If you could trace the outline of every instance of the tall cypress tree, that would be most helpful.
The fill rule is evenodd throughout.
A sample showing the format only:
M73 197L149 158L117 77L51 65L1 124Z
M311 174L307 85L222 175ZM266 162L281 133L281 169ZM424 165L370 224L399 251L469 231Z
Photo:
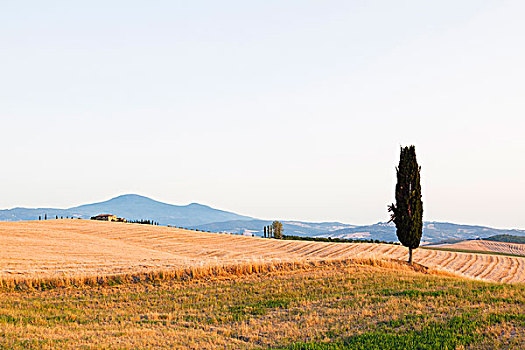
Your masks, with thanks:
M421 167L418 165L416 157L415 146L401 147L399 166L396 168L397 178L397 183L395 193L396 203L389 206L387 211L391 212L391 221L395 222L397 236L400 242L405 246L409 248L409 257L408 262L412 264L412 250L418 248L421 240L423 225L423 207L421 191L420 176Z

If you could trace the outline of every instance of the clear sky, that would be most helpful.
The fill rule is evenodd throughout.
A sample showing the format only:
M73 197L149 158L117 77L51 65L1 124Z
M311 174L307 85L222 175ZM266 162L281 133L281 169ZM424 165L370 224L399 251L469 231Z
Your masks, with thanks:
M41 1L3 0L0 4L0 99L1 135L0 207L66 207L104 200L120 194L137 193L174 204L197 202L255 217L365 224L388 220L387 204L392 203L400 145L416 144L423 180L424 219L525 229L525 2L521 0L369 1L285 1Z

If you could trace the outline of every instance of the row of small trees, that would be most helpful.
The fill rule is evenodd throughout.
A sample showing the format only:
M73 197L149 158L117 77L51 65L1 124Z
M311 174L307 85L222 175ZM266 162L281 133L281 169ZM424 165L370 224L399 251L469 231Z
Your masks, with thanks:
M154 225L158 226L160 224L157 222L152 220L146 219L143 219L139 220L131 220L127 222L131 223L146 224L150 225Z
M38 218L39 221L41 221L42 219L45 220L49 219L47 218L47 214L44 214L43 219L42 216L41 214ZM57 215L56 214L55 219L59 219L59 216ZM60 216L60 219L64 219L64 217L65 216ZM67 216L65 218L68 219L71 217ZM73 217L70 218L73 219Z
M277 221L273 221L272 225L264 226L263 238L271 238L282 239L283 237L283 226L281 222Z

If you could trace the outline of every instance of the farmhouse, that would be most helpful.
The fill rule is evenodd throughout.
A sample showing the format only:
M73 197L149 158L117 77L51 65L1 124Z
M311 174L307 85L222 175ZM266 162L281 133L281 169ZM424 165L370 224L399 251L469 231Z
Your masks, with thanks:
M118 221L118 219L116 215L108 214L101 214L96 216L91 217L91 220L110 221Z

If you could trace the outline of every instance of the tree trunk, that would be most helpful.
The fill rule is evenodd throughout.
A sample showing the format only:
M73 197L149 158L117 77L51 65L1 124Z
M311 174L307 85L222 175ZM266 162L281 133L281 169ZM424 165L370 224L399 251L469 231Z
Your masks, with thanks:
M412 264L412 248L409 247L409 256L408 263Z

